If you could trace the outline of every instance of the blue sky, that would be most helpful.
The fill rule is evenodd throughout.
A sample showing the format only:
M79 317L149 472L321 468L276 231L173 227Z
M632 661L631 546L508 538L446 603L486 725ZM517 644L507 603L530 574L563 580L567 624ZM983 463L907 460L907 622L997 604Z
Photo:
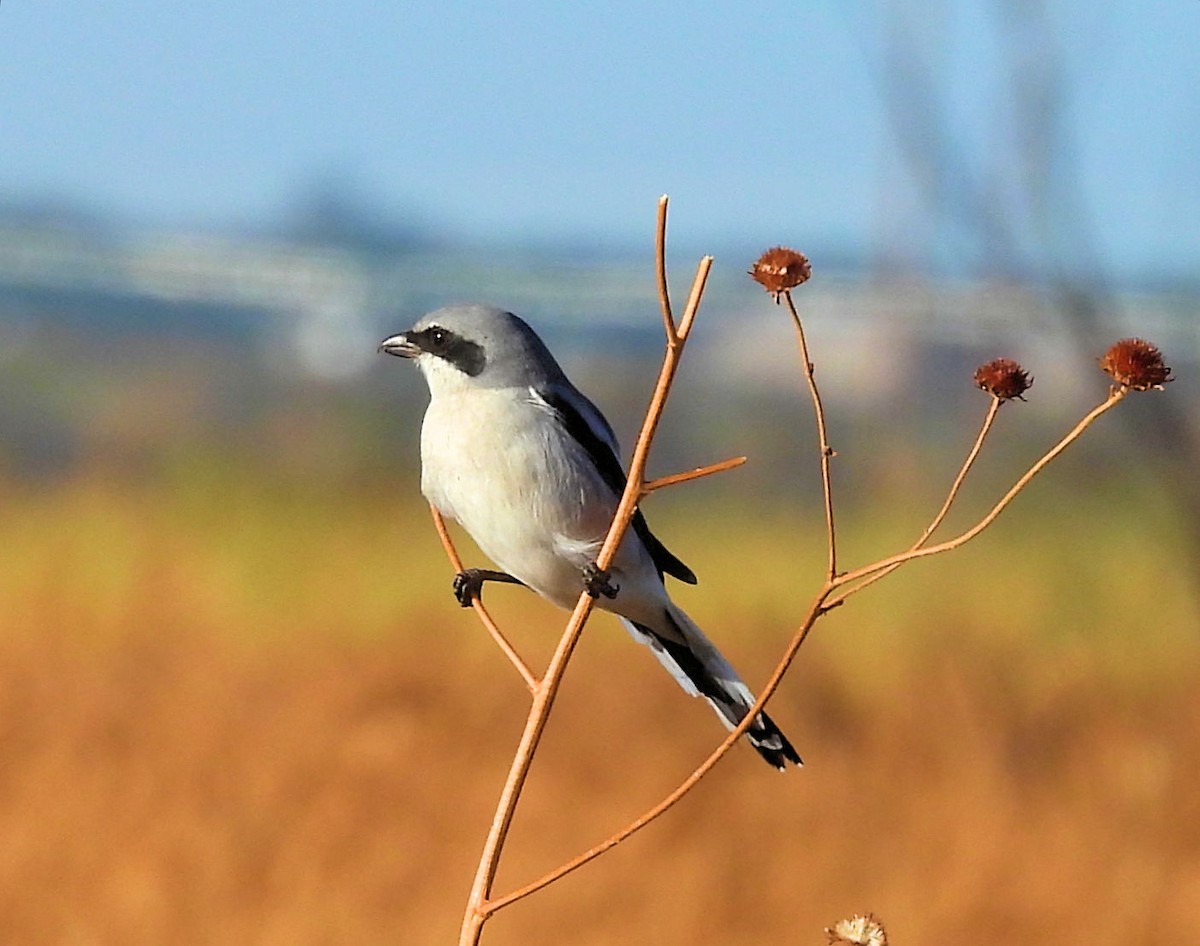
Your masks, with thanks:
M475 241L554 240L637 245L648 239L657 194L672 194L672 236L694 247L790 242L871 256L911 240L916 258L972 268L990 251L957 220L955 188L945 191L945 219L922 210L904 148L924 147L920 134L901 141L884 65L890 38L903 31L932 66L935 111L961 164L977 172L993 206L1021 218L1023 199L1010 149L1018 124L1008 89L1038 73L1036 61L1008 72L1014 47L1052 48L1068 117L1041 168L1079 198L1057 238L1061 250L1084 267L1094 259L1121 278L1150 274L1194 280L1200 245L1200 0L1053 4L1047 25L1023 36L1003 11L1038 6L973 0L860 3L659 4L344 0L338 4L281 4L260 0L57 2L6 1L0 7L0 198L21 201L59 195L157 225L252 226L281 213L318 179L342 179L396 215L413 215L443 234Z

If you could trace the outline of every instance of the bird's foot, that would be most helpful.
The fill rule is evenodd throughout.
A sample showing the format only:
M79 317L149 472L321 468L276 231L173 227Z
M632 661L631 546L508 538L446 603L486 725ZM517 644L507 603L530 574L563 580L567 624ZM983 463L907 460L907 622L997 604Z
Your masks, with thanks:
M583 569L583 583L586 591L593 599L602 596L611 599L616 597L620 589L611 583L611 572L605 569L601 569L595 562L589 562Z
M515 584L523 584L520 580L505 572L489 569L470 568L456 574L453 583L454 595L463 608L472 606L473 600L481 600L482 588L487 581Z
M471 607L474 599L481 599L482 588L485 581L485 572L480 569L467 569L456 574L453 580L453 592L456 599L463 608Z

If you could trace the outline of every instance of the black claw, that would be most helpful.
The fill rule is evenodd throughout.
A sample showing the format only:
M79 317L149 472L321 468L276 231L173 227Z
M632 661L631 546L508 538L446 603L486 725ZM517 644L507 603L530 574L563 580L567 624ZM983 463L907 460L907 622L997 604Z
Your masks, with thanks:
M583 582L585 590L593 598L597 598L601 595L609 599L615 598L620 590L619 586L614 586L610 581L611 573L607 570L601 568L594 562L590 562L583 569Z
M472 606L473 600L481 600L483 583L490 581L521 585L522 582L505 572L488 569L470 568L456 574L453 583L454 595L463 608Z
M480 598L484 581L484 577L480 569L468 569L456 574L453 580L453 588L454 596L462 607L467 608L472 606L473 599Z

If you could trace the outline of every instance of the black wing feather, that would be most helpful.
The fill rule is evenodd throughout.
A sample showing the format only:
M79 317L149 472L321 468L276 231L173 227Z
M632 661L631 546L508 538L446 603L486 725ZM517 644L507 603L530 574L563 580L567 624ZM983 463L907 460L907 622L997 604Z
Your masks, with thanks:
M536 392L559 416L566 430L587 452L606 483L618 497L623 493L627 480L625 472L611 445L598 435L577 408L559 392L551 390ZM650 531L642 512L638 508L630 524L649 553L661 575L668 574L686 583L697 584L697 579L692 570L669 551ZM603 423L603 415L581 394L574 392L591 407L596 418Z

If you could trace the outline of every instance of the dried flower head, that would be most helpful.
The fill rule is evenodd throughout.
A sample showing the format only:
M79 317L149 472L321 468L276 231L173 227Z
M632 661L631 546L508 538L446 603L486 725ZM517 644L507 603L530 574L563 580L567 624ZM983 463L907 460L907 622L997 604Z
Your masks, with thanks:
M1128 338L1115 343L1099 360L1100 367L1119 384L1138 391L1154 389L1162 390L1164 384L1172 380L1170 368L1164 364L1161 352L1153 344L1138 338Z
M751 277L772 294L777 302L782 293L798 286L808 280L811 275L811 266L806 256L792 249L778 246L765 251L748 272Z
M999 358L980 366L974 373L974 380L977 386L1001 400L1023 399L1022 395L1029 389L1034 379L1028 375L1016 361L1004 358Z
M834 927L826 929L830 944L844 943L856 946L887 946L887 935L882 923L872 913L841 920Z

